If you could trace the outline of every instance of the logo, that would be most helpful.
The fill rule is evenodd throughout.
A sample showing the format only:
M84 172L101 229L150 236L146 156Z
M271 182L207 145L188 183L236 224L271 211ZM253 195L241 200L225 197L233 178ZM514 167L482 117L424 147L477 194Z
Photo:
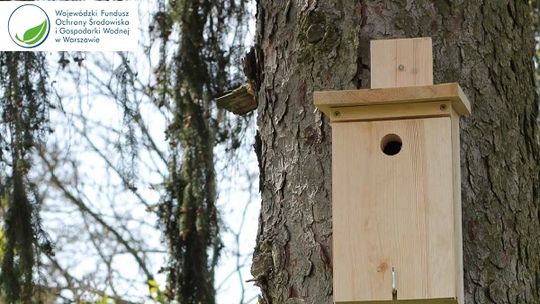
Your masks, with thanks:
M9 19L8 26L9 35L14 42L21 47L26 48L34 48L42 44L48 37L50 30L50 19L43 9L36 5L32 4L25 4L14 10Z

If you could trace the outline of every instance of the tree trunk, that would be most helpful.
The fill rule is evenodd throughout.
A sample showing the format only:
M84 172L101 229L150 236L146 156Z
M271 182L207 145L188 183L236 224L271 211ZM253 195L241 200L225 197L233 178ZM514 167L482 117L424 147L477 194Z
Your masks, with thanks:
M260 143L257 148L260 157L262 205L257 245L251 271L262 290L266 303L332 303L331 200L331 149L330 126L320 112L313 110L312 91L323 89L369 88L369 43L370 39L433 36L435 83L460 82L473 105L473 116L461 120L461 134L465 292L465 303L540 303L540 151L538 121L538 103L534 91L532 56L534 49L531 14L527 1L460 1L456 0L420 1L260 0L258 4L257 54L259 71L257 79Z

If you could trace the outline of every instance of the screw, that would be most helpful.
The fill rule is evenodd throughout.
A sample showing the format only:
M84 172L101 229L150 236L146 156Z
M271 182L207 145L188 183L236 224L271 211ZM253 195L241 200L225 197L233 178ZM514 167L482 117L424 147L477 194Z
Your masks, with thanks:
M402 64L401 63L398 67L398 68L400 71L404 71L405 70L405 66Z
M446 111L447 107L447 105L445 104L441 104L440 107L441 112L442 111Z
M341 114L340 111L335 111L334 114L334 116L338 117L342 115Z

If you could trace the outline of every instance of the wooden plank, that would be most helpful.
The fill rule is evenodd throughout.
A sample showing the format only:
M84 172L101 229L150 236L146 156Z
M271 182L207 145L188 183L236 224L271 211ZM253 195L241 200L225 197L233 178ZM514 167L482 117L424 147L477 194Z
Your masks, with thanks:
M449 117L451 113L450 102L446 102L432 102L400 104L392 105L388 104L363 106L343 107L339 107L333 108L330 118L332 122L363 121L390 119L394 120L399 119L424 118L435 117Z
M334 286L334 301L339 302L359 302L392 301L391 270L395 266L397 277L398 299L454 299L456 294L455 274L454 219L451 126L450 117L439 118L337 123L332 124L332 150ZM393 156L385 155L381 149L381 139L388 134L398 134L403 144L401 151Z
M427 299L419 300L415 299L407 300L400 300L399 304L458 304L457 300L454 298L450 298L446 299ZM352 301L350 302L340 302L340 304L395 304L398 302L394 301L372 301L362 302L356 301Z
M244 115L256 109L257 105L254 92L250 83L247 83L233 90L228 92L224 95L216 99L217 106L238 115Z
M376 41L371 41L370 45L371 53L371 88L379 88L396 87L396 68L397 64L396 51L397 53L395 40L378 40Z
M432 42L431 38L423 38L414 40L415 48L415 66L420 72L416 76L415 86L433 85L433 59Z
M345 107L378 104L396 104L425 102L450 101L458 114L463 115L469 115L471 107L467 98L457 82L437 85L412 87L377 89L351 90L335 91L322 91L314 92L314 105L330 117L334 107Z
M455 112L451 110L452 154L453 178L453 192L455 228L454 235L455 235L456 277L456 287L458 303L463 304L464 302L464 283L463 254L462 220L461 182L461 172L460 149L460 138L459 115Z
M415 64L415 58L414 39L395 39L396 49L396 66L394 67L395 79L395 84L391 87L407 87L416 85L416 75L417 70ZM372 69L378 69L378 66L373 66Z
M377 40L371 41L371 88L385 88L414 86L433 85L433 68L432 45L431 38L427 37L425 38L399 39L385 40Z

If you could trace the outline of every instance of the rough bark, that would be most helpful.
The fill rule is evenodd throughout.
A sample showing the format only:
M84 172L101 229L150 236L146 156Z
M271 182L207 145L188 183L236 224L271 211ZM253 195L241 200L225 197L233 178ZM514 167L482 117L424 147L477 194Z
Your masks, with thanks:
M332 303L331 235L331 148L330 128L326 119L312 106L312 91L322 89L369 88L369 43L370 39L431 36L434 43L435 83L458 81L463 86L473 105L473 115L461 121L465 293L466 303L540 303L540 153L538 121L538 103L534 91L532 56L534 47L530 9L526 1L439 0L435 1L350 1L336 0L320 1L260 0L258 4L257 54L259 73L257 78L260 143L257 150L260 155L262 204L257 245L253 261L252 272L262 290L266 303Z

